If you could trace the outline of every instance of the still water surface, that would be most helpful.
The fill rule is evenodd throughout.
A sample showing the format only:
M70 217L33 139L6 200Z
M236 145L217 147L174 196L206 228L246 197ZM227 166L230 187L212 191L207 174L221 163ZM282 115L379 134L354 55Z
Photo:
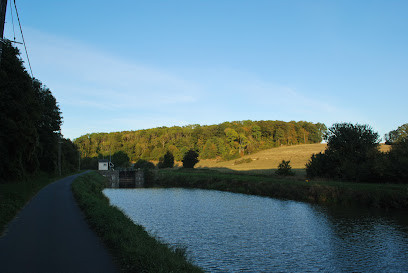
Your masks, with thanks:
M406 212L393 213L382 211L374 211L350 209L333 209L300 202L280 200L234 193L193 189L105 189L104 193L110 199L111 203L125 212L134 222L144 226L149 233L172 245L186 247L189 258L197 265L210 272L386 272L408 272L408 217Z

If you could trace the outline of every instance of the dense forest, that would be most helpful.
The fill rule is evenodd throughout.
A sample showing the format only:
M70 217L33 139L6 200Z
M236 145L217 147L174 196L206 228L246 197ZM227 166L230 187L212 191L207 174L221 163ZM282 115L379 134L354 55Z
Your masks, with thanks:
M61 112L55 98L49 89L38 80L31 77L24 68L18 49L12 46L10 42L4 42L1 57L0 76L0 153L2 161L0 165L0 182L9 182L22 180L41 171L52 174L57 173L58 169L58 146L61 141L61 151L62 171L66 173L78 168L78 152L75 145L68 139L64 139L59 132L62 121Z
M166 127L134 131L130 131L107 133L94 133L84 135L74 140L80 151L82 159L107 157L121 151L125 152L132 162L139 159L150 160L158 160L169 150L177 161L181 161L185 153L191 149L198 151L201 159L210 159L217 158L225 160L232 159L261 150L284 145L292 145L308 143L320 143L326 130L325 124L301 121L297 122L271 121L255 121L248 120L242 121L226 122L216 125L201 126L197 125Z

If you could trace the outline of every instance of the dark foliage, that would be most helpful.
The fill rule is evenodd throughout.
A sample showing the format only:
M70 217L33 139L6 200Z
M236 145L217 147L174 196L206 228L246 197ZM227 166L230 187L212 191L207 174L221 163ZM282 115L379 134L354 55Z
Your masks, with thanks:
M146 160L140 159L135 163L134 168L137 169L154 169L155 167L153 163Z
M403 183L408 183L408 137L402 139L393 145L388 155L388 166L386 174L389 179L394 182Z
M169 151L167 151L165 155L160 160L158 164L158 168L173 168L174 166L174 158L173 154Z
M79 165L79 161L78 163L79 157L79 153L75 144L69 139L64 139L64 138L60 141L62 141L61 145L62 163L62 169L64 173L75 172L73 171L78 171Z
M153 170L155 169L155 165L151 162L150 162L146 160L140 159L134 164L134 168L137 169L141 169L143 170L144 178L144 185L147 187L152 186L154 182L154 174Z
M112 163L114 164L115 168L124 168L129 167L130 163L130 160L128 156L125 152L121 151L117 151L119 152L114 153L111 158Z
M306 165L307 175L312 178L317 176L322 177L334 178L352 181L369 181L374 182L373 179L380 180L381 175L380 170L377 165L377 160L380 156L380 152L378 151L379 139L378 133L374 132L370 126L364 125L345 123L338 123L329 128L326 137L328 145L324 154L313 155L311 159Z
M381 153L378 149L379 135L366 125L354 125L346 123L336 124L329 130L327 138L328 144L325 153L314 154L306 165L307 176L311 178L316 177L322 177L361 182L382 183L408 183L408 137L404 137L401 129L403 126L392 132L400 131L400 138L394 138L393 145L389 153Z
M0 76L0 151L2 162L0 166L0 182L6 182L22 180L34 174L40 170L52 173L57 171L57 161L59 133L62 120L60 109L50 90L38 80L31 78L25 69L18 50L12 46L9 41L3 44L3 53L1 57ZM66 153L62 155L63 163L68 169L62 168L64 173L71 171L71 166L79 158L69 151L73 146L65 149Z
M387 134L385 136L385 143L390 145L395 144L401 141L402 141L408 137L408 123L406 124L404 124L396 129L396 130L391 131Z
M194 168L195 164L199 162L198 158L199 154L195 151L193 150L189 150L184 156L182 161L183 163L183 167L186 168Z
M80 162L81 169L86 170L97 170L98 168L98 158L96 157L84 157L86 158L81 158L81 164Z
M282 160L282 162L278 165L278 169L275 172L276 175L283 176L292 176L296 174L292 171L292 169L290 165L290 160L288 161Z

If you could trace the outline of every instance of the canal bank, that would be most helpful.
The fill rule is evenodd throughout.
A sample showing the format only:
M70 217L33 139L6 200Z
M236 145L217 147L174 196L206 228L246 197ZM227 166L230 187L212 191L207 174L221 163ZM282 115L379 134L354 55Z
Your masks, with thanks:
M408 184L375 184L331 181L314 181L279 178L275 176L267 176L229 173L221 173L217 171L194 169L190 170L186 169L167 169L158 171L155 177L155 186L162 187L175 187L209 189L262 196L283 199L287 199L318 204L351 207L366 207L392 209L408 209Z
M188 262L186 258L184 249L172 247L164 243L160 242L148 234L142 226L135 224L116 207L110 206L109 201L102 192L106 185L107 179L95 172L91 172L82 176L75 180L72 186L73 193L80 207L83 211L86 217L87 222L98 235L109 249L123 272L202 272L201 269Z
M196 267L186 260L185 253L186 249L190 253L189 247L182 243L182 249L176 248L169 242L162 243L150 236L140 224L136 219L135 224L119 210L109 205L108 199L102 194L106 181L103 177L96 173L84 177L73 184L73 190L82 209L84 209L88 222L91 226L98 234L109 248L121 265L121 269L126 272L138 271L161 272L202 272ZM231 179L231 176L212 178L206 173L207 178L194 179L189 182L190 187L197 186L190 183L196 183L206 181L209 188L215 187L213 183L219 183L218 187L224 190L232 191L233 189L231 185L235 185L237 190L248 190L242 185L243 181L247 183L254 182L265 183L265 181L260 181L258 177L249 178L249 177L240 182L237 176ZM187 183L187 178L178 181L178 183ZM141 191L139 190L126 189L125 192L136 191ZM114 189L110 191L118 192L122 190ZM162 237L154 232L154 236L159 236L161 241ZM161 172L157 175L162 175L167 172ZM172 218L175 222L180 218ZM239 238L233 236L230 240ZM161 218L159 215L154 218ZM297 189L294 186L292 190ZM183 173L188 177L186 172ZM169 200L165 198L162 200ZM151 204L150 202L144 203ZM382 223L378 226L381 227Z

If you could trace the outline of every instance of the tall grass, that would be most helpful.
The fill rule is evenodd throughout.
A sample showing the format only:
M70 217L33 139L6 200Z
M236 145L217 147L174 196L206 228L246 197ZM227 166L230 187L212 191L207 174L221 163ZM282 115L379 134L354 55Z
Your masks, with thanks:
M102 193L106 179L94 171L79 177L73 182L72 187L74 195L79 205L84 212L88 222L93 230L98 234L109 249L123 272L202 272L200 268L196 267L186 260L185 253L182 249L173 248L157 240L149 235L142 226L135 224L117 208L109 205L109 201Z
M333 181L309 181L302 179L281 178L273 176L224 173L210 170L190 170L180 169L178 170L160 170L157 174L155 182L157 186L166 187L177 187L211 189L264 196L283 199L287 199L329 205L354 206L361 206L383 208L393 208L408 209L408 185L390 184L376 184L352 183Z

